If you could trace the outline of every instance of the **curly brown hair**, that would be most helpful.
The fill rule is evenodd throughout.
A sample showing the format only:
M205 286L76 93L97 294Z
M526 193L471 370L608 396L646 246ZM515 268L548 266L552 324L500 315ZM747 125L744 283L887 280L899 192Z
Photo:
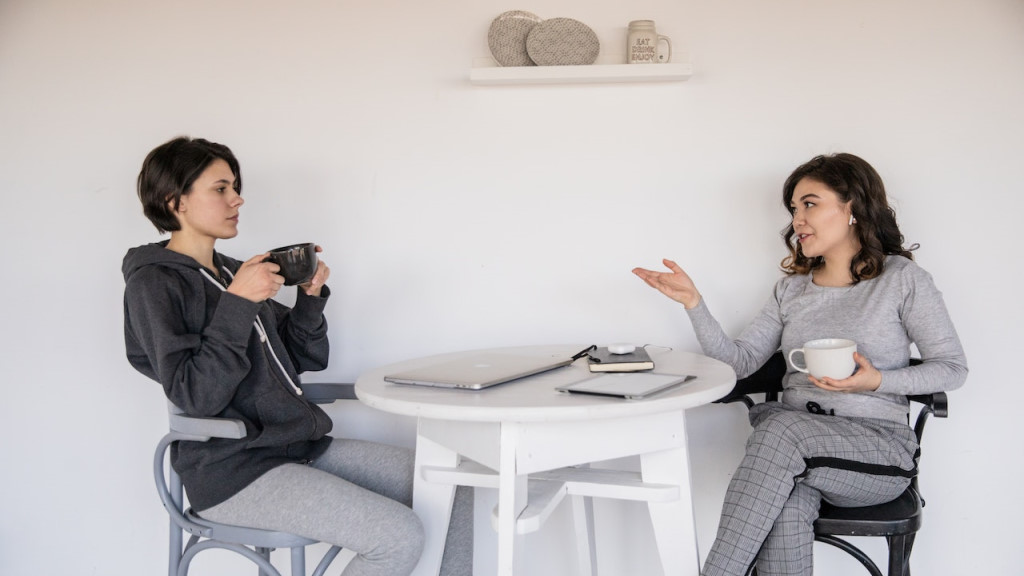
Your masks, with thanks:
M861 249L851 262L850 269L854 284L877 277L882 273L886 255L898 255L913 260L911 249L903 248L904 238L898 227L894 210L889 206L882 179L872 166L857 156L846 153L838 153L829 156L819 155L797 168L787 179L783 188L783 204L792 215L794 210L791 204L795 188L800 181L807 178L821 183L836 193L842 203L849 203L857 228ZM782 237L789 254L781 263L782 268L788 275L807 274L823 265L823 257L808 258L803 255L791 222L782 232Z

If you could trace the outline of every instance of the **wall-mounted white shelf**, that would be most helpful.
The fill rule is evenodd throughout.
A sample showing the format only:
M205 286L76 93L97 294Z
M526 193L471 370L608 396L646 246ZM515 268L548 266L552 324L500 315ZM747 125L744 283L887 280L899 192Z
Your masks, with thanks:
M516 85L549 84L604 83L670 82L686 81L692 74L692 65L688 63L667 63L663 64L609 64L554 66L503 67L498 66L476 65L470 70L470 82L475 85Z

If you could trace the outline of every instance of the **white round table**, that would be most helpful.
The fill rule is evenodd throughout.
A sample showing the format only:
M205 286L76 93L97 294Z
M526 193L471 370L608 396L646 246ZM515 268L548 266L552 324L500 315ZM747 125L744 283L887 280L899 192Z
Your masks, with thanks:
M707 404L726 395L735 384L735 373L728 365L699 354L650 348L656 372L696 376L693 380L642 400L632 400L559 392L554 388L590 377L585 358L572 365L478 391L392 384L383 379L390 374L483 352L569 357L583 349L585 345L558 345L467 351L414 359L374 369L359 376L355 388L359 401L385 412L417 417L416 470L414 485L414 508L424 523L427 537L424 553L414 575L438 575L455 485L498 488L498 507L494 514L498 537L498 571L502 576L515 574L516 535L536 529L553 507L566 495L589 508L589 497L624 498L647 501L665 574L696 575L700 571L690 490L684 409ZM590 514L577 528L581 569L588 574L595 562ZM586 468L591 463L628 456L640 456L640 474Z

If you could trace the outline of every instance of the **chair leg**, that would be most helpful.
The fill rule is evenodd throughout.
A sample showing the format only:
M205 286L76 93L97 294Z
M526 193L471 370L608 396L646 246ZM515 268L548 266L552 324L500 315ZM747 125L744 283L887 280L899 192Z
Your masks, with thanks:
M290 548L291 552L291 576L305 576L305 547L301 546Z
M269 563L270 559L271 549L261 547L257 547L255 551L258 555L264 559ZM268 572L260 565L258 565L258 576L269 576Z
M177 576L183 550L183 530L172 518L169 523L169 565L168 576ZM177 510L181 511L183 500L183 485L176 473L172 469L168 487L168 491L173 502Z
M910 576L910 568L909 563L910 553L914 542L915 534L892 536L888 538L889 556L888 576Z
M912 550L916 537L916 533L913 533L906 536L904 548L904 576L910 576L911 571L910 568L910 559Z
M172 520L169 523L169 553L168 576L177 576L183 545L183 533L181 528Z

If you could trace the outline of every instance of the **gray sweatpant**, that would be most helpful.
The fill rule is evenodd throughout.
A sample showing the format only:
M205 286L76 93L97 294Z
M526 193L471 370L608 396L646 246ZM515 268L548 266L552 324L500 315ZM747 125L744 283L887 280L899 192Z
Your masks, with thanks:
M760 576L812 576L813 523L817 519L822 498L837 506L863 506L879 504L896 498L906 489L911 479L897 474L914 469L913 456L917 449L916 436L908 425L885 420L845 418L807 412L775 402L768 402L752 407L750 417L754 430L747 443L746 454L730 483L725 499L717 535L701 572L703 576L744 576L755 559Z
M417 564L423 549L424 537L422 524L411 508L414 472L414 453L407 449L365 441L335 438L323 455L309 465L287 464L272 469L225 502L200 512L201 516L213 521L292 533L343 547L357 554L344 571L343 576L399 576L409 574ZM459 487L456 494L441 570L443 576L471 576L473 555L473 494L471 488Z

